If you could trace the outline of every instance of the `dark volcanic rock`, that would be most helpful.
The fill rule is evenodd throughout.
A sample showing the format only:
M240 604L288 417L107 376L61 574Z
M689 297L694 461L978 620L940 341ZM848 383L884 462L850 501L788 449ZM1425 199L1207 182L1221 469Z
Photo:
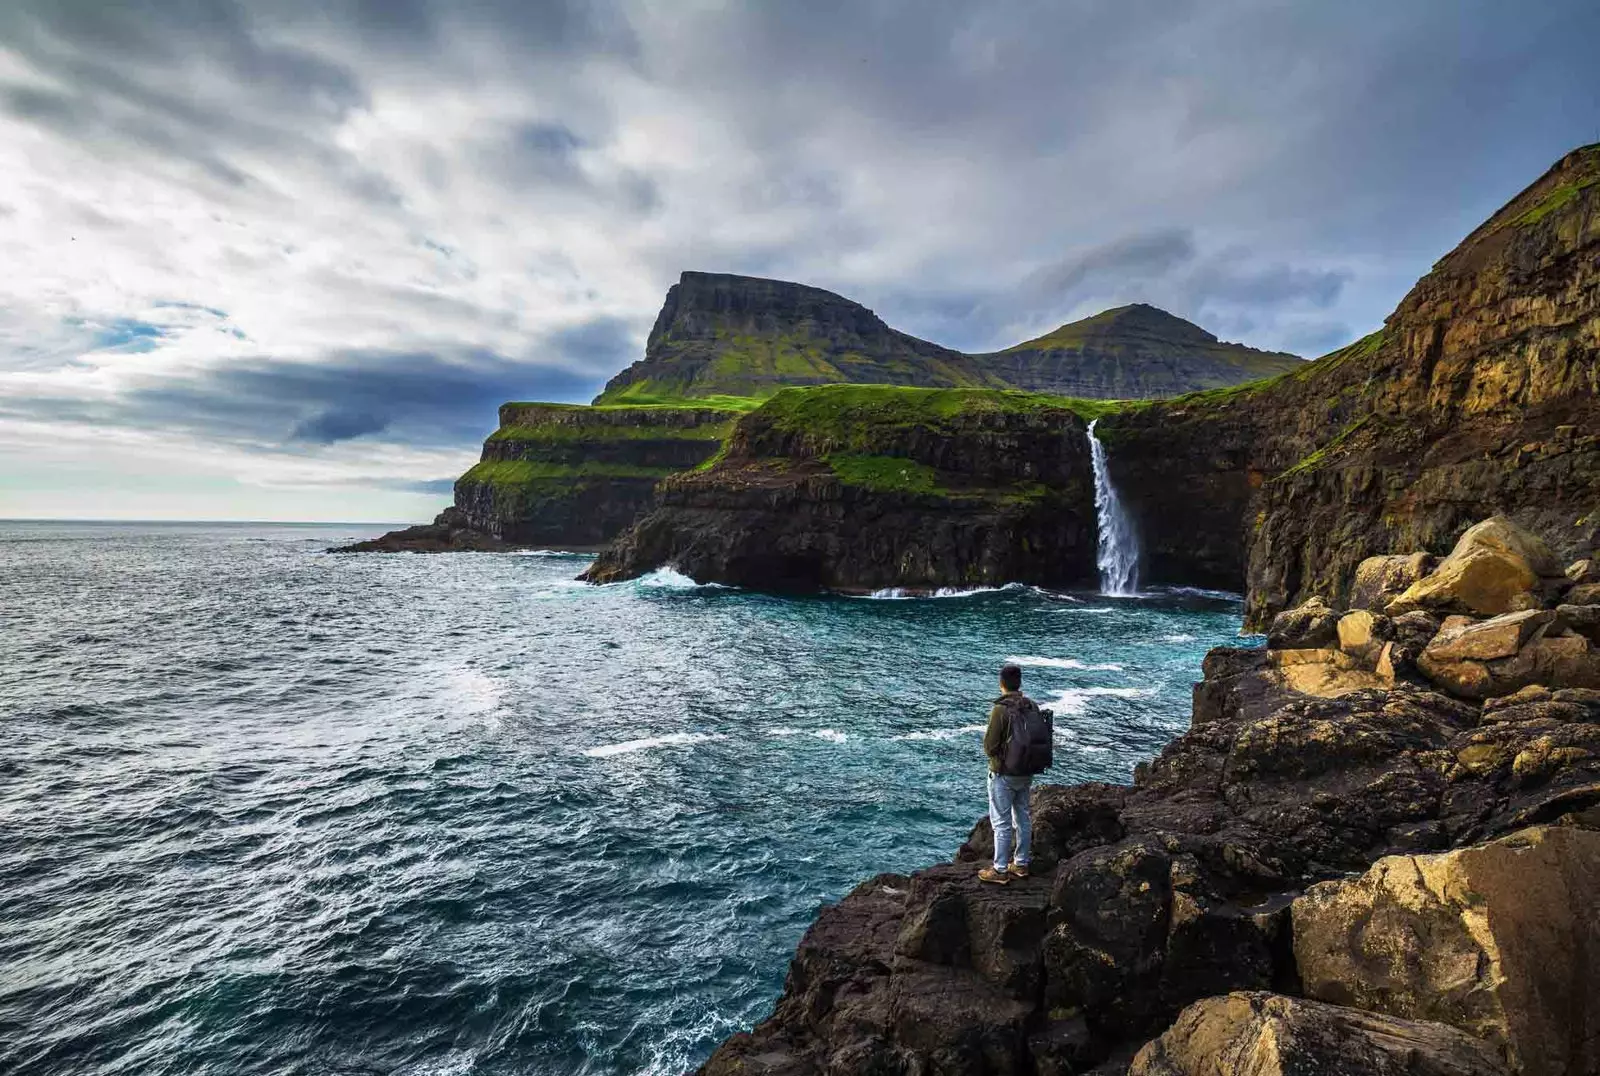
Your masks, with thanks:
M418 525L387 533L375 539L366 540L331 549L330 552L348 553L353 552L497 552L515 548L493 536L470 527L461 511L453 507L442 511L431 524Z
M1600 691L1540 685L1480 708L1410 683L1319 698L1289 688L1273 651L1219 647L1207 656L1190 730L1136 772L1133 786L1038 786L1033 794L1037 839L1033 878L998 889L978 883L975 870L993 851L988 824L980 821L953 863L866 884L820 918L798 951L784 996L769 1021L724 1043L706 1064L707 1073L1072 1073L1124 1071L1135 1049L1179 1019L1179 1026L1143 1055L1147 1072L1184 1072L1196 1040L1179 1014L1202 999L1239 990L1300 994L1306 968L1329 998L1327 963L1297 961L1290 909L1309 886L1350 877L1384 856L1408 856L1477 844L1543 824L1600 830ZM1454 1030L1319 1006L1268 1012L1253 993L1250 1010L1267 1023L1212 1028L1217 1046L1248 1051L1262 1029L1281 1031L1303 1062L1346 1054L1370 1066L1327 1071L1426 1071L1435 1047L1460 1062L1459 1047L1499 1072L1492 1051ZM1515 902L1519 884L1551 891L1525 907L1577 906L1588 875L1569 874L1566 897L1533 876L1494 867L1491 899ZM1519 998L1542 938L1506 920L1506 944L1522 945L1509 997ZM1532 1005L1559 1023L1563 1010L1537 994L1517 1026L1536 1027ZM1307 938L1338 956L1345 933L1336 926ZM1388 1011L1462 1022L1441 1008ZM1574 943L1572 968L1587 967L1585 943ZM1358 991L1337 997L1377 1006ZM1380 939L1366 949L1399 952ZM1432 996L1420 979L1413 996Z
M1086 425L1062 401L1013 393L855 386L834 386L784 392L740 420L721 459L708 469L674 476L660 486L657 506L601 556L585 578L598 582L629 578L668 564L702 582L720 582L774 590L930 588L1028 582L1065 587L1093 579L1096 537Z

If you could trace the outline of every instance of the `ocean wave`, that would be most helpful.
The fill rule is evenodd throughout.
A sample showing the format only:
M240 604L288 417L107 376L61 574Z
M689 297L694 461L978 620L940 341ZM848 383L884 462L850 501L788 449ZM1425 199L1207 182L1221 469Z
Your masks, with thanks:
M1162 642L1178 644L1196 642L1197 638L1194 634L1180 633L1162 636L1161 640Z
M570 550L538 549L534 550L520 550L510 551L507 555L517 557L530 557L576 559L594 559L596 554Z
M918 588L895 587L883 588L864 594L851 594L846 596L870 600L898 600L964 598L987 594L1024 592L1049 593L1035 586L1014 582L999 586Z
M986 724L973 724L954 728L927 730L921 730L894 736L893 739L901 741L917 741L921 740L942 741L949 740L969 733L986 731Z
M1156 689L1148 688L1118 687L1089 687L1067 689L1056 694L1048 705L1059 715L1079 715L1088 711L1090 697L1109 696L1121 698L1143 698L1152 697L1157 693Z
M849 738L847 734L831 728L824 728L822 729L812 730L810 734L815 737L829 742L838 744L846 742Z
M1124 666L1117 663L1087 663L1071 658L1055 658L1035 656L1010 656L1005 659L1005 663L1028 667L1045 667L1089 671L1123 671Z
M700 583L672 566L666 566L654 570L632 581L637 587L682 590L705 589L732 589L723 584L715 583Z
M584 749L583 755L594 758L609 757L662 747L675 746L686 746L727 738L721 734L699 733L673 733Z
M1198 597L1238 602L1244 599L1240 593L1224 590L1211 589L1189 586L1164 586L1149 592L1152 597L1173 596Z

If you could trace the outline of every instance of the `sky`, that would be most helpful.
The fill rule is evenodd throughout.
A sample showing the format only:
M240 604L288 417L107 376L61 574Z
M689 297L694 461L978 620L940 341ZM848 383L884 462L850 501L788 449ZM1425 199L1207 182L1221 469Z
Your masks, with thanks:
M1568 150L1600 139L1600 7L1591 0L1340 0L1143 0L974 3L970 0L592 0L117 0L0 0L0 517L418 521L439 511L507 399L585 401L641 351L665 291L685 269L773 276L832 289L871 307L895 327L958 349L997 349L1112 305L1150 301L1233 341L1316 356L1372 330L1437 258Z

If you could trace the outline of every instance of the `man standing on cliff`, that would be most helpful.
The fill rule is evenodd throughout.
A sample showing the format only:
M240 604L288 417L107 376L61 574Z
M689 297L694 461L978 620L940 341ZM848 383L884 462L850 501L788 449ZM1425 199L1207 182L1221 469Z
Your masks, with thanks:
M1032 776L1050 766L1053 734L1048 717L1021 690L1021 667L1009 663L1000 670L1001 695L992 705L983 743L989 764L989 814L993 830L995 851L993 865L978 872L981 881L1005 885L1013 878L1028 878L1032 832L1030 802Z

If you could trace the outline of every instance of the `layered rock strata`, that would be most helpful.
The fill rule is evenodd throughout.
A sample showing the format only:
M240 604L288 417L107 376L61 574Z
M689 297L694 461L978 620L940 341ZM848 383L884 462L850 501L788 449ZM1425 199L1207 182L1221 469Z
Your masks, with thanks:
M1475 231L1414 287L1378 333L1274 380L1123 410L1099 424L1114 479L1144 535L1148 578L1247 587L1251 622L1264 625L1273 613L1317 593L1342 602L1357 562L1392 548L1441 552L1471 519L1496 510L1541 533L1557 553L1570 557L1600 545L1600 145L1572 152ZM1182 503L1186 527L1165 526L1176 503Z
M1320 602L1313 613L1281 617L1270 649L1217 648L1207 656L1189 731L1136 771L1132 785L1036 786L1033 876L996 889L975 876L994 849L986 818L951 862L909 875L879 875L823 911L800 943L773 1015L718 1047L701 1071L711 1076L1010 1074L1383 1074L1409 1072L1575 1076L1596 1072L1593 958L1600 935L1592 894L1600 849L1600 692L1550 677L1486 702L1441 691L1406 655L1424 652L1446 628L1427 610L1381 613ZM1600 605L1570 602L1579 585L1566 573L1534 613L1570 608L1574 624L1600 613ZM1497 519L1471 532L1477 549L1530 539ZM1326 675L1302 681L1289 670L1321 665ZM1390 579L1376 563L1364 575Z
M484 444L480 461L455 482L453 507L428 526L411 528L348 547L343 551L462 551L538 547L573 549L598 548L614 538L653 502L653 491L662 478L697 466L716 454L739 412L714 405L599 407L535 403L508 403L500 408L500 425Z
M1085 424L1066 400L1011 392L832 386L784 391L738 421L722 455L706 468L672 477L659 486L656 507L610 547L585 576L595 583L630 578L667 563L697 579L766 589L864 591L893 587L920 589L1028 582L1060 586L1080 585L1094 578L1095 534L1092 477Z

